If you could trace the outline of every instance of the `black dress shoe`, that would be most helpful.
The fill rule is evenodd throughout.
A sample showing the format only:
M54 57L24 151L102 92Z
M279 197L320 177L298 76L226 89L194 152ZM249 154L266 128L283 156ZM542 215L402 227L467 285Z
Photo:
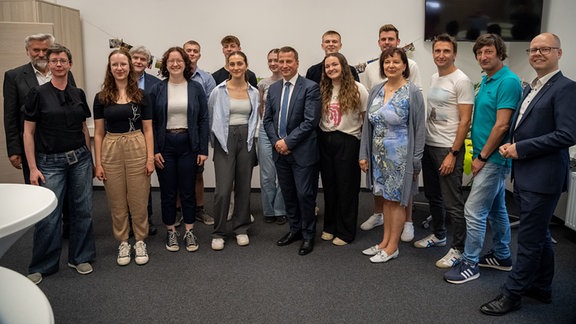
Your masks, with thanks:
M277 245L280 246L285 246L290 244L294 242L302 239L302 235L301 232L294 233L290 232L287 233L287 234L283 236L280 240L277 241Z
M276 217L272 216L265 216L264 218L264 222L267 223L272 223L276 222Z
M276 217L276 224L281 225L282 225L286 224L287 220L286 216L278 216L280 217Z
M529 287L522 295L536 300L543 303L547 304L551 304L552 302L552 298L551 293L539 288L535 287Z
M150 223L149 224L149 233L147 233L151 236L156 235L157 233L157 229L154 224Z
M520 299L515 301L504 295L500 293L496 298L480 307L480 311L485 314L495 316L499 316L504 315L512 311L517 310L522 306Z
M314 240L312 239L308 240L304 239L300 247L298 254L304 256L302 255L306 255L312 252L314 247Z

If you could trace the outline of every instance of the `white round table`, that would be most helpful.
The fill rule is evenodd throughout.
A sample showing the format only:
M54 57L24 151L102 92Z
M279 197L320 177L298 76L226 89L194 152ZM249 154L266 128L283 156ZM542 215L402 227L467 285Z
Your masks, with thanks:
M57 200L55 194L50 190L46 188L38 186L22 184L0 184L0 258L26 231L30 227L50 214L57 207Z
M54 323L54 315L50 303L42 291L31 281L26 277L12 270L0 266L0 323L7 324L36 323L34 324Z

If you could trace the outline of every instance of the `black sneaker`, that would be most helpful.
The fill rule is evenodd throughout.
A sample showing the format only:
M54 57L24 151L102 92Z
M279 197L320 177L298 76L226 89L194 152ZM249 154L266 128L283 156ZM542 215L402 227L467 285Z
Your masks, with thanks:
M481 257L478 264L480 267L491 268L503 271L512 271L512 261L511 257L504 259L496 258L492 250L489 253Z
M190 230L185 232L184 239L187 251L192 252L196 251L199 247L196 236L193 234L192 230Z
M166 250L174 252L179 251L180 247L179 248L178 238L180 234L176 231L170 231L170 229L167 233L166 244Z
M276 224L280 225L284 225L287 221L287 220L286 216L278 216L280 217L276 217Z

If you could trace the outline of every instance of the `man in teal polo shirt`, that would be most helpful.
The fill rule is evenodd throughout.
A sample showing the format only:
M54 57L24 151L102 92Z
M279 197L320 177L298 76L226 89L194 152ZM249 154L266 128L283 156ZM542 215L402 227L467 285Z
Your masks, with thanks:
M473 49L476 58L485 73L476 97L472 126L472 136L473 154L472 171L474 178L470 194L465 204L466 236L464 251L461 262L444 275L444 279L450 283L458 284L479 278L479 266L509 271L513 268L509 245L511 239L509 222L505 202L505 180L510 171L511 162L500 155L498 148L505 142L510 120L520 100L522 91L520 79L502 63L507 57L505 44L499 36L494 34L484 34L477 39ZM492 247L488 254L480 257L484 241L487 220L489 221L493 232Z

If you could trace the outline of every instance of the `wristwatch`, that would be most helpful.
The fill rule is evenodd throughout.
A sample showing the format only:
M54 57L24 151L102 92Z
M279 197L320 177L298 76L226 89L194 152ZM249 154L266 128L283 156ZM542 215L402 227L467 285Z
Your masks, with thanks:
M459 153L459 151L457 150L450 149L450 153L454 156L456 157Z
M486 162L489 160L486 158L482 157L481 153L479 153L477 157L481 162Z

